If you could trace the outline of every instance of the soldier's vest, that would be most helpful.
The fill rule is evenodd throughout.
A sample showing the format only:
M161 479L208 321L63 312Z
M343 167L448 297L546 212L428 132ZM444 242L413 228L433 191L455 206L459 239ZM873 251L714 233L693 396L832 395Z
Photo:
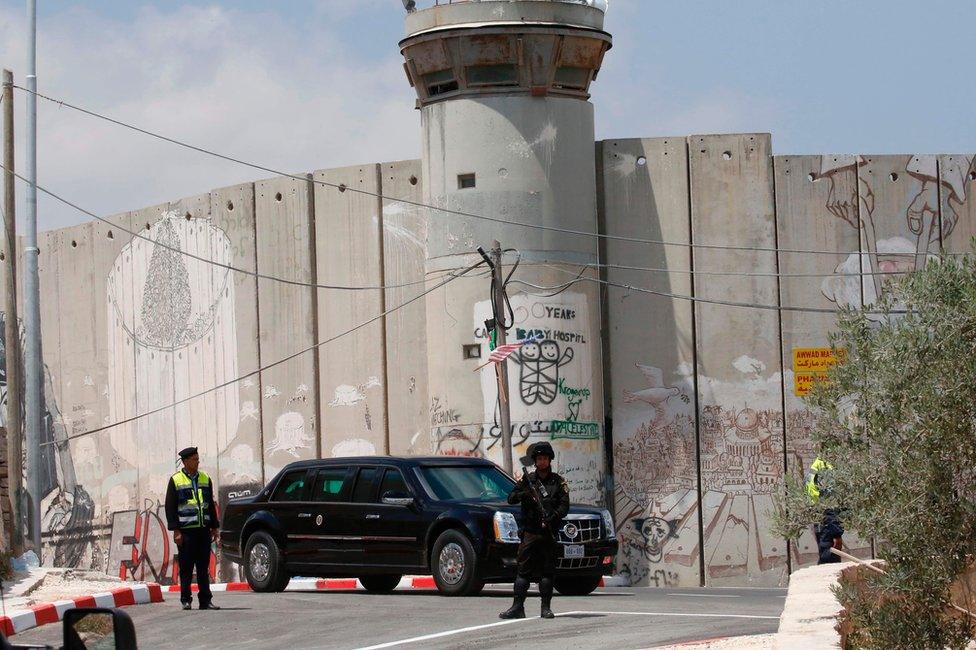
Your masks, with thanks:
M209 517L208 497L213 488L208 476L202 471L197 472L197 488L194 492L192 480L181 470L172 476L177 493L178 503L178 513L179 525L181 529L198 528L204 526Z

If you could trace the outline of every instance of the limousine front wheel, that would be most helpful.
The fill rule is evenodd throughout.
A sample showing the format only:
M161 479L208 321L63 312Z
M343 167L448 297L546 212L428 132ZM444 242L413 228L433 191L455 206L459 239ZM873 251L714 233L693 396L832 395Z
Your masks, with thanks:
M289 582L289 577L286 572L281 552L274 538L264 531L258 531L249 537L245 546L244 561L245 575L248 583L255 592L282 592Z
M477 579L477 558L472 543L466 535L456 530L446 530L438 537L433 547L431 566L436 586L442 594L450 596L464 596L478 594L483 588L485 584Z

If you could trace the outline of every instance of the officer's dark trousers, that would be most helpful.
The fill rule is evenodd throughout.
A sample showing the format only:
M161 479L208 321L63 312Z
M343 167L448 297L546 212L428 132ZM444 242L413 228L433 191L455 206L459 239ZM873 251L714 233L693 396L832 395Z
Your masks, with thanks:
M211 550L211 534L208 528L196 528L182 530L183 543L179 547L178 555L182 603L192 603L191 583L194 569L196 569L200 606L208 606L212 599L209 574Z
M819 556L818 564L837 563L841 562L841 558L830 550L834 547L834 540L842 537L844 530L839 517L836 511L829 509L824 511L823 518L820 525L815 528L818 545Z
M514 586L515 597L525 600L531 581L538 580L540 595L545 603L550 602L553 594L553 582L558 544L549 533L538 534L529 532L523 532L517 555L517 576Z

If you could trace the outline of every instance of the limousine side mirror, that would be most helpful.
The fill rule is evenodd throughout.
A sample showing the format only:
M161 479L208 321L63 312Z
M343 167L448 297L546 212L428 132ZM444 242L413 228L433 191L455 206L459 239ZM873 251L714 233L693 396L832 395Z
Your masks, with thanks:
M408 494L402 492L392 491L387 491L382 496L382 503L389 505L409 506L414 504L414 498Z

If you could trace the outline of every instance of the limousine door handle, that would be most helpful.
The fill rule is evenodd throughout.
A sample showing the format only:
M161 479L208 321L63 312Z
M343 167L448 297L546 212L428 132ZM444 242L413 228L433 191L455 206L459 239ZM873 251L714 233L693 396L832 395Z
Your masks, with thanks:
M367 519L379 519L381 515L377 514L368 514L364 517Z

